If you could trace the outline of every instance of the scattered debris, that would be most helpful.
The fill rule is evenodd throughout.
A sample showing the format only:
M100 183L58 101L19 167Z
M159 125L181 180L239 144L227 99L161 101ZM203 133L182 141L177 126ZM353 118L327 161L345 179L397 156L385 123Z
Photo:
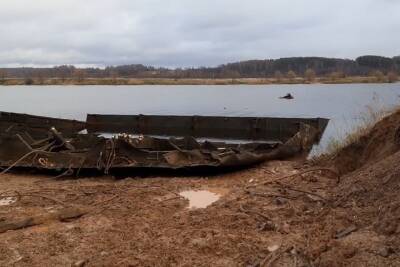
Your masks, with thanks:
M88 212L77 208L66 208L54 213L44 215L40 216L30 217L19 219L8 220L4 219L0 222L0 234L12 230L16 230L42 224L45 222L53 220L57 220L61 222L66 222L80 217L86 214Z
M354 225L353 225L349 227L348 227L345 229L341 230L336 233L335 238L338 239L345 237L358 230L358 227Z

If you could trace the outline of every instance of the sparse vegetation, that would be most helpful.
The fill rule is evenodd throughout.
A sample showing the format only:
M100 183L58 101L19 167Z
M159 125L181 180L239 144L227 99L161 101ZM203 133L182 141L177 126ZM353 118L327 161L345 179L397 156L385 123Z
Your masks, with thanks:
M386 74L390 72L397 72L400 68L400 61L397 57L391 58L375 56L362 56L355 60L335 58L309 57L299 57L259 60L251 60L225 64L215 67L181 68L169 68L146 66L141 64L137 64L118 66L111 66L104 69L98 68L79 68L72 66L59 66L51 68L6 68L0 69L8 73L7 77L13 79L25 79L25 77L36 77L35 82L41 76L43 80L56 79L60 79L63 83L75 78L75 82L79 84L86 83L86 79L98 79L104 81L104 79L112 79L115 83L119 83L118 79L174 79L178 80L203 79L265 79L267 83L273 82L294 83L310 82L315 78L315 82L321 82L322 77L336 83L343 82L352 82L344 77L362 77L375 78L375 82L387 82ZM304 75L306 78L299 78Z
M31 78L27 78L24 80L24 84L27 85L33 85L34 84L34 80Z
M309 69L306 70L305 74L305 78L307 82L314 82L316 77L316 74L314 70L309 68Z
M294 80L296 77L296 73L294 71L290 70L289 70L286 76L287 76L287 77L290 81L294 81Z
M7 75L6 71L2 70L0 70L0 84L3 84L5 82L6 76Z
M384 73L383 75L382 71L376 70L377 71L373 71L371 74L371 76L375 77L376 81L379 82L383 82L385 78Z
M75 69L73 73L73 76L75 80L79 83L82 83L86 77L87 75L86 76L86 71L82 69Z
M385 117L394 112L400 109L400 106L397 106L389 108L384 107L379 100L377 96L374 96L372 104L367 105L364 112L361 113L359 117L359 125L355 128L349 132L345 133L343 137L331 138L328 143L324 151L325 156L333 157L340 151L345 147L349 145L358 141L361 137L366 135L377 122L381 120Z
M206 79L200 78L196 79L190 78L123 78L116 77L98 78L92 78L81 76L81 78L76 77L72 78L64 78L66 77L40 79L38 78L32 79L32 83L36 85L105 85L142 85L146 84L157 85L221 85L244 84L252 85L271 84L295 84L309 83L306 79L299 77L290 79L283 76L279 79L275 78L222 78ZM327 77L316 77L313 82L325 84L340 84L363 83L377 83L376 78L372 76L365 77L361 76L351 76L339 78L329 76ZM26 79L6 78L2 84L3 85L25 85ZM389 80L385 78L382 82L386 82Z
M282 73L280 71L276 71L274 74L274 76L277 82L281 82L283 77Z
M329 79L333 82L337 81L340 77L340 76L339 72L333 72L329 74Z
M398 81L398 74L394 71L392 71L388 73L387 78L389 83L393 83Z

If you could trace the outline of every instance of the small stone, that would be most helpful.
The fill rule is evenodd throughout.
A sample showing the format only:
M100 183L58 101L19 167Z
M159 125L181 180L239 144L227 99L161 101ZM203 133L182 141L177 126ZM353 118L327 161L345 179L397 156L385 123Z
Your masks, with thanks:
M390 248L386 247L381 247L377 250L377 254L385 258L389 257L393 252L394 251Z
M343 253L344 258L348 259L354 257L356 255L357 251L357 249L353 247L349 247L345 248L345 249Z
M279 227L278 231L283 234L289 234L290 232L290 226L287 222L283 222L285 223L282 223Z
M279 198L275 198L273 202L275 203L273 204L280 206L278 205L283 205L287 203L287 200L283 198L277 197Z
M281 247L278 245L270 245L272 246L268 246L267 248L269 252L273 252L279 249Z
M309 209L309 207L307 205L303 204L300 206L300 210L304 212L308 211Z
M198 239L193 239L191 242L192 246L202 249L206 248L208 247L208 243L206 239L204 238L196 238Z
M277 227L276 226L272 221L267 221L269 222L264 222L259 224L257 228L258 228L259 231L275 231Z
M103 250L100 254L102 257L103 255L103 257L108 255L108 252L104 251Z
M87 260L82 260L78 261L72 264L72 267L82 267L86 266L87 262Z
M314 183L319 181L318 180L316 177L311 177L309 180L309 181Z

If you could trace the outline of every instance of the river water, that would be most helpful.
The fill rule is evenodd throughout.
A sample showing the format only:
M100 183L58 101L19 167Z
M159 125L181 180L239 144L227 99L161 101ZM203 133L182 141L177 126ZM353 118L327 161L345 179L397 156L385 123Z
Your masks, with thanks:
M112 114L211 115L234 116L320 117L331 119L323 138L319 149L323 149L331 138L342 138L346 133L361 123L365 113L370 106L375 110L391 107L400 103L400 83L395 84L362 84L328 85L317 84L309 85L264 85L188 86L184 85L174 86L157 86L153 85L143 86L0 86L0 110L73 119L85 120L87 113ZM294 96L294 100L283 100L278 98L289 92Z

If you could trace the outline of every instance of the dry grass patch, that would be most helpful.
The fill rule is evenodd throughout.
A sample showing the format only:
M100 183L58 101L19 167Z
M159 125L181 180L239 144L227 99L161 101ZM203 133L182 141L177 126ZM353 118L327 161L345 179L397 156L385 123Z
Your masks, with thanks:
M375 96L372 104L366 105L365 111L360 114L359 118L360 124L355 128L349 132L345 133L344 138L331 138L323 154L324 157L334 157L344 148L359 141L361 137L365 136L369 133L376 123L380 121L387 116L391 114L400 110L400 104L393 107L385 107L379 100L376 96Z

